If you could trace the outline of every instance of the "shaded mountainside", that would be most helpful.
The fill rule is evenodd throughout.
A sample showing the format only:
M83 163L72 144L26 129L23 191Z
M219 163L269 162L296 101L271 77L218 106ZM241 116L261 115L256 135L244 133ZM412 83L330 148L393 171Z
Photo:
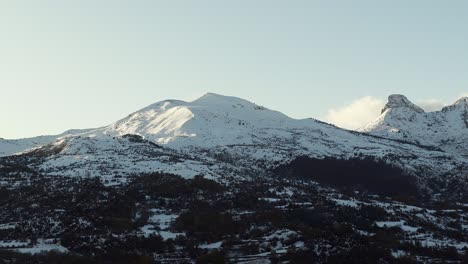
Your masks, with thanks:
M421 195L416 184L417 180L414 176L408 175L398 167L390 165L382 161L366 158L362 159L354 158L347 160L332 158L319 159L302 156L295 159L287 164L281 165L274 169L274 173L281 177L308 179L343 190L359 190L385 196L411 196L415 198Z

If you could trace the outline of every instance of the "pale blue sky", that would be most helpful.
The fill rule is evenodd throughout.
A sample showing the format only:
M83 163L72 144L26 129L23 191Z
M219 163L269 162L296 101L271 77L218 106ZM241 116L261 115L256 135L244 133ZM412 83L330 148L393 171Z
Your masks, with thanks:
M285 1L263 0L212 1L196 0L186 1L52 0L0 1L0 137L13 138L58 133L70 128L96 127L108 124L136 110L157 101L170 98L192 100L207 92L211 92L242 97L297 118L310 117L323 118L329 109L340 107L365 96L383 98L392 93L403 93L413 100L435 99L447 102L468 91L468 1L358 1Z

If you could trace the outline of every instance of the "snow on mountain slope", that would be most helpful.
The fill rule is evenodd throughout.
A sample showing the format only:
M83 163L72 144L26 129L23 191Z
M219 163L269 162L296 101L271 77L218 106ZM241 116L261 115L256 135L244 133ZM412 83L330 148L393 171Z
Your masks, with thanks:
M391 95L388 102L379 118L361 129L359 131L379 136L403 140L420 144L439 147L445 151L459 155L468 156L468 98L466 97L460 99L453 104L444 108L440 111L430 112L426 113L420 108L411 103L407 98L402 95Z
M12 140L0 139L0 157L5 156L9 156L26 150L46 144L51 143L58 138L54 136L40 136L38 137Z
M57 135L53 135L39 136L31 138L15 139L11 139L11 140L0 138L0 157L8 156L16 154L48 144L53 142L60 138L69 136L76 135L87 132L94 129L76 129L74 130L69 130L61 134Z
M128 175L148 172L161 171L175 173L189 178L199 174L218 179L239 179L263 175L268 177L268 169L276 164L286 162L298 156L325 157L329 156L346 158L358 156L378 157L405 168L427 182L430 177L445 174L447 178L454 177L461 178L460 171L468 167L466 159L458 156L410 143L406 143L345 130L313 119L296 120L276 111L270 110L239 98L212 94L207 94L192 102L169 100L156 103L134 113L110 125L80 134L61 138L53 143L32 151L25 155L33 157L32 167L47 175L86 176L101 176L110 184L116 181L125 181Z
M193 146L208 147L231 144L255 144L255 138L262 134L258 130L266 128L296 128L298 122L278 112L267 109L242 99L209 93L192 102L187 102L171 100L160 102L143 109L99 131L94 131L114 136L119 136L127 134L134 134L141 135L146 139L173 147Z

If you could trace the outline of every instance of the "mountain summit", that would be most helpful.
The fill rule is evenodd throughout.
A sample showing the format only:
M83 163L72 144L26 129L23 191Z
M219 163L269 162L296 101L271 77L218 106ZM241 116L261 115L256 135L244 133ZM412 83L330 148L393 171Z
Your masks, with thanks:
M406 96L398 94L393 94L388 97L388 101L381 113L383 113L388 110L390 109L401 108L406 108L418 113L424 113L424 110L418 106L414 104L409 100L408 100Z
M464 105L462 106L467 107L468 103L468 97L463 97L461 98L454 103L454 105Z
M447 106L442 109L443 112L454 111L455 110L464 111L462 110L468 111L468 97L463 97L461 98L451 105ZM465 117L465 121L466 119L467 121L468 117ZM468 126L468 120L467 122L467 128Z
M377 119L361 129L359 131L371 134L389 138L397 139L424 145L437 147L449 152L455 153L464 156L468 156L468 118L468 98L464 97L458 100L452 105L444 107L441 111L437 111L425 113L421 108L413 104L404 95L391 95L388 102L380 115Z
M127 134L135 134L159 144L170 144L174 147L184 145L213 146L224 144L251 144L256 140L248 135L252 133L257 129L272 128L281 128L285 123L289 127L293 128L296 121L277 111L273 111L240 98L209 93L191 102L172 100L167 100L156 103L142 109L115 123L91 133L95 134L100 133L115 136L121 136Z

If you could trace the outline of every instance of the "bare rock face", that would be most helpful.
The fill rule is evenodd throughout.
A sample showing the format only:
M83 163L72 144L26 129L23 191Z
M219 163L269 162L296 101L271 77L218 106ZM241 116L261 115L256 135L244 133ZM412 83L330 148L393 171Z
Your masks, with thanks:
M424 110L410 101L403 95L397 94L393 94L388 97L388 101L381 113L383 113L389 109L400 108L408 108L418 113L424 113Z

